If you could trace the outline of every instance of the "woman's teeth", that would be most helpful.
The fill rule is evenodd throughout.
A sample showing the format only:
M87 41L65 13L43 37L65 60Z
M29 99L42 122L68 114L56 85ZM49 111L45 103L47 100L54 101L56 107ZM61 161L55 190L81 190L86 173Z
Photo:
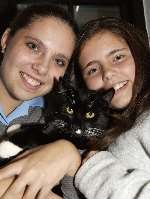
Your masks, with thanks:
M24 73L22 73L23 78L27 81L27 83L31 85L32 86L38 86L42 83L41 82L35 79L34 79L30 76Z
M128 81L123 81L125 82L121 82L117 84L115 84L113 88L115 89L115 91L119 90L121 88L125 85L126 85Z

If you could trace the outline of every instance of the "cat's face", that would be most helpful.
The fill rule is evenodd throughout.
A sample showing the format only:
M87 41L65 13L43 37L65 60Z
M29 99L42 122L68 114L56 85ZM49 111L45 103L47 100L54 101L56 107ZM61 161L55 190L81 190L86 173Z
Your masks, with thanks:
M104 132L108 127L110 121L109 114L109 105L115 91L112 89L107 92L97 91L98 92L83 90L79 92L70 85L64 85L63 82L59 82L58 88L51 95L49 99L49 107L47 113L49 114L46 116L47 120L47 127L44 132L48 132L54 130L58 133L63 135L68 138L68 136L75 141L77 145L81 146L82 145L86 145L86 142L94 137L95 138L99 138L103 136Z

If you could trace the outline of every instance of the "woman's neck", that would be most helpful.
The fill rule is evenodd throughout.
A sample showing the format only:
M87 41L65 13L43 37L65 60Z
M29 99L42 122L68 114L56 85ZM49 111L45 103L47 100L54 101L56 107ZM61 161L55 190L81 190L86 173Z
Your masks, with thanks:
M22 103L22 101L17 100L10 96L8 92L0 86L0 105L2 106L4 113L6 116L10 114L14 109Z
M14 109L22 103L14 100L13 100L6 98L8 99L3 98L2 99L0 95L0 103L3 108L4 113L7 117L13 110L16 110Z

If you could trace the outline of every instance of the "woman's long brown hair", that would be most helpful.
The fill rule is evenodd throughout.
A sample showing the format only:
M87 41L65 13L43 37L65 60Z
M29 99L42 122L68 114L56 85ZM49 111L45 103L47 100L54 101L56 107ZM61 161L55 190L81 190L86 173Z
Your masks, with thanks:
M95 20L93 20L84 25L79 35L78 42L75 55L75 75L78 79L79 87L83 85L85 86L80 70L80 66L79 59L82 49L86 42L92 38L95 34L100 33L105 31L109 31L124 39L127 43L130 49L135 62L136 71L135 72L135 80L133 88L133 95L130 103L125 109L121 110L112 110L112 124L110 129L106 132L106 136L99 140L95 146L95 149L99 149L101 150L105 149L114 141L115 141L118 136L132 127L136 119L141 113L150 108L150 87L149 89L150 81L150 50L149 48L147 34L136 28L132 25L118 18L107 17L103 17Z

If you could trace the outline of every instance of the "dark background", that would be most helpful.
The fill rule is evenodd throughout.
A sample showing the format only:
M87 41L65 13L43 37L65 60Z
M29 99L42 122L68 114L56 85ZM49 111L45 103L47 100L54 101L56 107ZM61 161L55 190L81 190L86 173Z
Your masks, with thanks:
M145 23L143 7L143 1L141 0L0 0L0 33L2 33L4 29L8 26L10 19L15 16L16 11L24 8L29 5L33 4L50 3L54 3L58 5L60 5L66 8L74 17L77 21L79 25L80 26L89 20L92 19L103 16L114 16L122 18L130 22L143 29L145 29Z

